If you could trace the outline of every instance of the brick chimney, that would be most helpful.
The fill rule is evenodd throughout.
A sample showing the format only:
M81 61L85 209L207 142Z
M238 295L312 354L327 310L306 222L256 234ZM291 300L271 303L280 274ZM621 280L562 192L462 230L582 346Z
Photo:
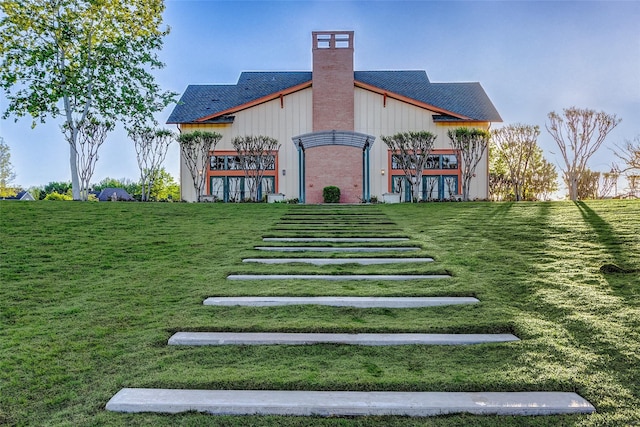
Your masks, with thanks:
M312 77L313 99L313 131L338 130L354 131L354 49L353 45L354 37L354 31L320 31L312 33L313 41L313 64Z

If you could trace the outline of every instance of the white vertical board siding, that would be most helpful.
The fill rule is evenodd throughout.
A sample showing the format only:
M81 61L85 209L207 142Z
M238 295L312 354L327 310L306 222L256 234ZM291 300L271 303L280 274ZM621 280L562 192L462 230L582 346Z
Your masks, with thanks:
M292 141L292 137L312 131L312 92L310 88L284 96L284 104L282 108L279 98L231 114L236 117L233 124L223 125L200 124L196 125L182 125L182 131L206 130L220 133L224 136L217 145L215 150L234 150L232 143L234 137L252 135L263 135L277 139L281 145L278 155L278 191L285 194L286 199L298 197L298 152ZM182 193L183 199L190 201L196 200L194 190L185 188ZM191 180L189 172L181 161L182 177L182 183L188 184ZM286 176L281 175L286 169Z
M437 113L388 97L384 106L384 96L361 88L355 88L355 131L365 133L376 137L376 141L373 146L370 153L371 187L371 195L380 197L384 193L389 192L388 183L390 171L388 169L388 150L381 137L409 131L428 131L436 135L434 149L451 149L450 141L447 135L447 130L461 126L478 126L478 122L470 124L464 122L452 124L434 123L432 116ZM486 158L481 161L476 170L476 176L471 185L471 198L486 198L488 194L488 164ZM385 176L381 175L381 169L385 169ZM483 129L488 127L483 123Z
M298 197L298 151L290 138L298 135L312 132L312 89L308 88L285 96L283 109L279 98L234 113L235 119L233 124L220 125L204 124L189 124L181 125L182 131L206 130L221 133L223 137L215 148L219 150L234 150L231 142L236 136L255 135L266 135L277 139L281 145L278 157L278 191L285 194L286 199ZM390 175L386 145L382 141L380 137L408 131L428 131L437 135L434 146L435 149L451 149L450 142L446 132L450 129L461 126L480 126L486 129L489 125L485 123L434 123L432 116L434 112L388 97L385 105L382 95L360 88L355 88L354 131L376 136L376 140L370 152L371 195L380 198L382 194L388 192L388 184ZM471 198L488 198L488 164L486 156L477 167L476 175L471 184ZM181 160L181 181L182 199L194 202L195 197L190 174ZM385 169L385 175L381 175L381 169ZM362 168L360 164L352 167ZM286 176L281 175L286 169Z

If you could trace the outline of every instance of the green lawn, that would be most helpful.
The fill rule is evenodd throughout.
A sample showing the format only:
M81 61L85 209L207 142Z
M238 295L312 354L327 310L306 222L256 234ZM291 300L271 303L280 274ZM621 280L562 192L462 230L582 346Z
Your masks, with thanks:
M327 234L323 228L305 234L295 230L321 208L279 204L148 204L134 203L0 202L0 425L128 426L132 425L321 426L611 426L640 425L640 201L596 201L581 203L449 203L386 205L322 208L326 212L361 214L358 224L368 224L381 235L409 236L412 242L394 242L394 246L419 245L420 252L368 254L362 256L434 256L436 263L365 266L262 265L241 263L242 257L305 256L309 254L257 253L252 246L264 245L262 236ZM105 412L104 404L122 387L337 390L453 391L576 391L595 405L598 413L586 416L516 417L482 417L463 415L430 418L376 417L369 418L219 417L191 413L172 416ZM467 332L511 332L522 338L521 342L458 347L434 346L364 347L332 345L282 346L167 347L167 338L175 331ZM281 295L477 296L482 303L472 306L407 309L364 309L306 306L255 308L202 306L206 296ZM226 281L230 273L438 273L448 271L453 279L408 282ZM361 234L347 229L341 236Z

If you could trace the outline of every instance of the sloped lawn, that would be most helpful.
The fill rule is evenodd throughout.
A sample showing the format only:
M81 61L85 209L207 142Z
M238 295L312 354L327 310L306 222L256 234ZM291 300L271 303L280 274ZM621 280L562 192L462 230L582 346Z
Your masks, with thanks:
M263 265L242 263L242 257L307 256L252 251L268 235L324 235L325 230L301 233L273 229L290 226L297 215L317 211L318 207L275 204L150 204L132 203L0 202L0 425L128 426L132 425L327 426L609 426L640 425L640 201L601 201L578 203L450 203L356 206L349 208L383 235L406 235L413 240L394 245L419 245L422 250L393 256L433 256L437 263L364 266ZM576 391L595 405L598 412L594 415L538 417L480 417L464 415L417 419L386 417L333 419L288 417L217 417L198 414L165 415L108 413L104 404L122 387L336 390L455 391ZM174 331L261 331L515 333L522 342L459 347L365 347L330 345L284 346L167 347L166 340ZM361 309L311 306L271 307L206 307L201 304L207 296L280 295L474 296L482 300L478 305L411 309ZM436 273L450 271L452 279L408 282L226 281L231 273Z

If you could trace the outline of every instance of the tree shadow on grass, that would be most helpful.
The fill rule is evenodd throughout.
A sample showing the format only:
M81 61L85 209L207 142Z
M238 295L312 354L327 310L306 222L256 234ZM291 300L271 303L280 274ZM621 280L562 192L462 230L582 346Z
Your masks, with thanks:
M578 201L576 204L585 222L589 224L598 237L598 242L606 251L611 258L612 262L603 261L599 271L604 274L637 274L640 270L632 267L633 261L629 253L625 249L625 245L622 239L610 224L601 217L584 202Z

